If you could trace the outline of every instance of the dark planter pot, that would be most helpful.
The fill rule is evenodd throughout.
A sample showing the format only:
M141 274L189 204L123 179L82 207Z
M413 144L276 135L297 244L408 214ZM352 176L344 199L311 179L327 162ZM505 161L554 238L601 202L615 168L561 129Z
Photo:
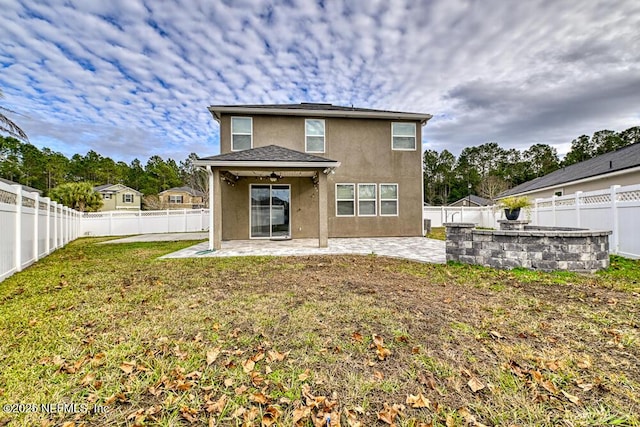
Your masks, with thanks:
M517 220L519 216L520 212L520 208L516 208L514 209L504 209L507 220Z

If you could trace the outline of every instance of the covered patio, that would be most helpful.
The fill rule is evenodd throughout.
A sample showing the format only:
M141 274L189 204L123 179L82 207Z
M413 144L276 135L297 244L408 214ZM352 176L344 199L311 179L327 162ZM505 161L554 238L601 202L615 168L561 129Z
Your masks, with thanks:
M309 237L311 227L317 229L311 236L317 236L316 245L321 248L328 246L327 175L340 166L340 162L273 145L197 159L195 164L206 169L209 177L209 199L213 213L210 217L208 251L223 249L223 240L263 240L269 242ZM296 207L298 229L291 226L292 207ZM315 208L309 203L315 198Z

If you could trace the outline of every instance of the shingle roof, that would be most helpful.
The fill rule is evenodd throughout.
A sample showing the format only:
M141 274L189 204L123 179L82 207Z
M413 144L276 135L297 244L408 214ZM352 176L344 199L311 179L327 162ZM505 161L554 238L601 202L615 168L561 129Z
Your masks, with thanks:
M218 121L222 113L251 114L303 115L313 113L318 116L349 117L364 117L394 119L419 120L424 124L432 117L430 114L361 108L334 105L327 103L301 103L299 104L256 104L234 105L211 105L208 109Z
M494 204L493 200L487 199L476 195L472 195L464 197L460 199L453 203L452 204L471 199L471 202L479 206L489 206Z
M588 160L568 166L521 184L500 194L499 197L504 197L508 196L560 185L587 178L593 177L640 166L640 143L635 143L612 152L606 153Z
M180 192L187 193L193 196L204 196L203 192L192 188L192 187L187 186L184 186L180 187L174 187L163 191L158 194L163 194L169 192Z
M246 150L227 153L197 159L203 161L228 161L232 162L236 161L241 162L251 161L260 162L335 162L326 158L297 151L274 145L270 145Z
M112 187L116 187L119 189L127 189L132 191L136 193L137 194L143 194L138 191L130 187L126 186L122 184L102 184L104 185L95 186L93 191L102 192ZM110 192L115 192L119 190L114 190Z

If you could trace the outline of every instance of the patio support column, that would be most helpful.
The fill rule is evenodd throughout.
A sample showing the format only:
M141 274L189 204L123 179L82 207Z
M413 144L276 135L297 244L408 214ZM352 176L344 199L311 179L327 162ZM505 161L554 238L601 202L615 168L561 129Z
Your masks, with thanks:
M319 170L318 175L318 231L319 247L328 247L328 220L327 197L327 174Z
M220 170L214 168L213 173L213 216L214 220L213 235L213 249L217 250L221 249L222 233L222 211L221 188Z
M214 201L214 178L213 173L210 166L206 166L208 176L209 186L208 190L209 196L209 237L208 250L213 250L214 248L214 212L213 199Z

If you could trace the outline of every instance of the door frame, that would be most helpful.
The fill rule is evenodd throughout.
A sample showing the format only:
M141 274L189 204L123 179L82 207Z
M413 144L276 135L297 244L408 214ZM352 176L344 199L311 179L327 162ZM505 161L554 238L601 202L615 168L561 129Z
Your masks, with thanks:
M292 238L291 203L291 184L253 183L249 185L249 230L249 240L287 240ZM257 237L252 237L252 220L251 222L252 214L251 210L252 208L251 200L252 188L255 186L268 186L270 195L269 198L270 203L269 206L269 236ZM287 187L289 194L288 216L289 220L289 231L288 236L282 237L278 236L274 237L272 236L271 211L272 206L271 197L272 186L278 186Z

